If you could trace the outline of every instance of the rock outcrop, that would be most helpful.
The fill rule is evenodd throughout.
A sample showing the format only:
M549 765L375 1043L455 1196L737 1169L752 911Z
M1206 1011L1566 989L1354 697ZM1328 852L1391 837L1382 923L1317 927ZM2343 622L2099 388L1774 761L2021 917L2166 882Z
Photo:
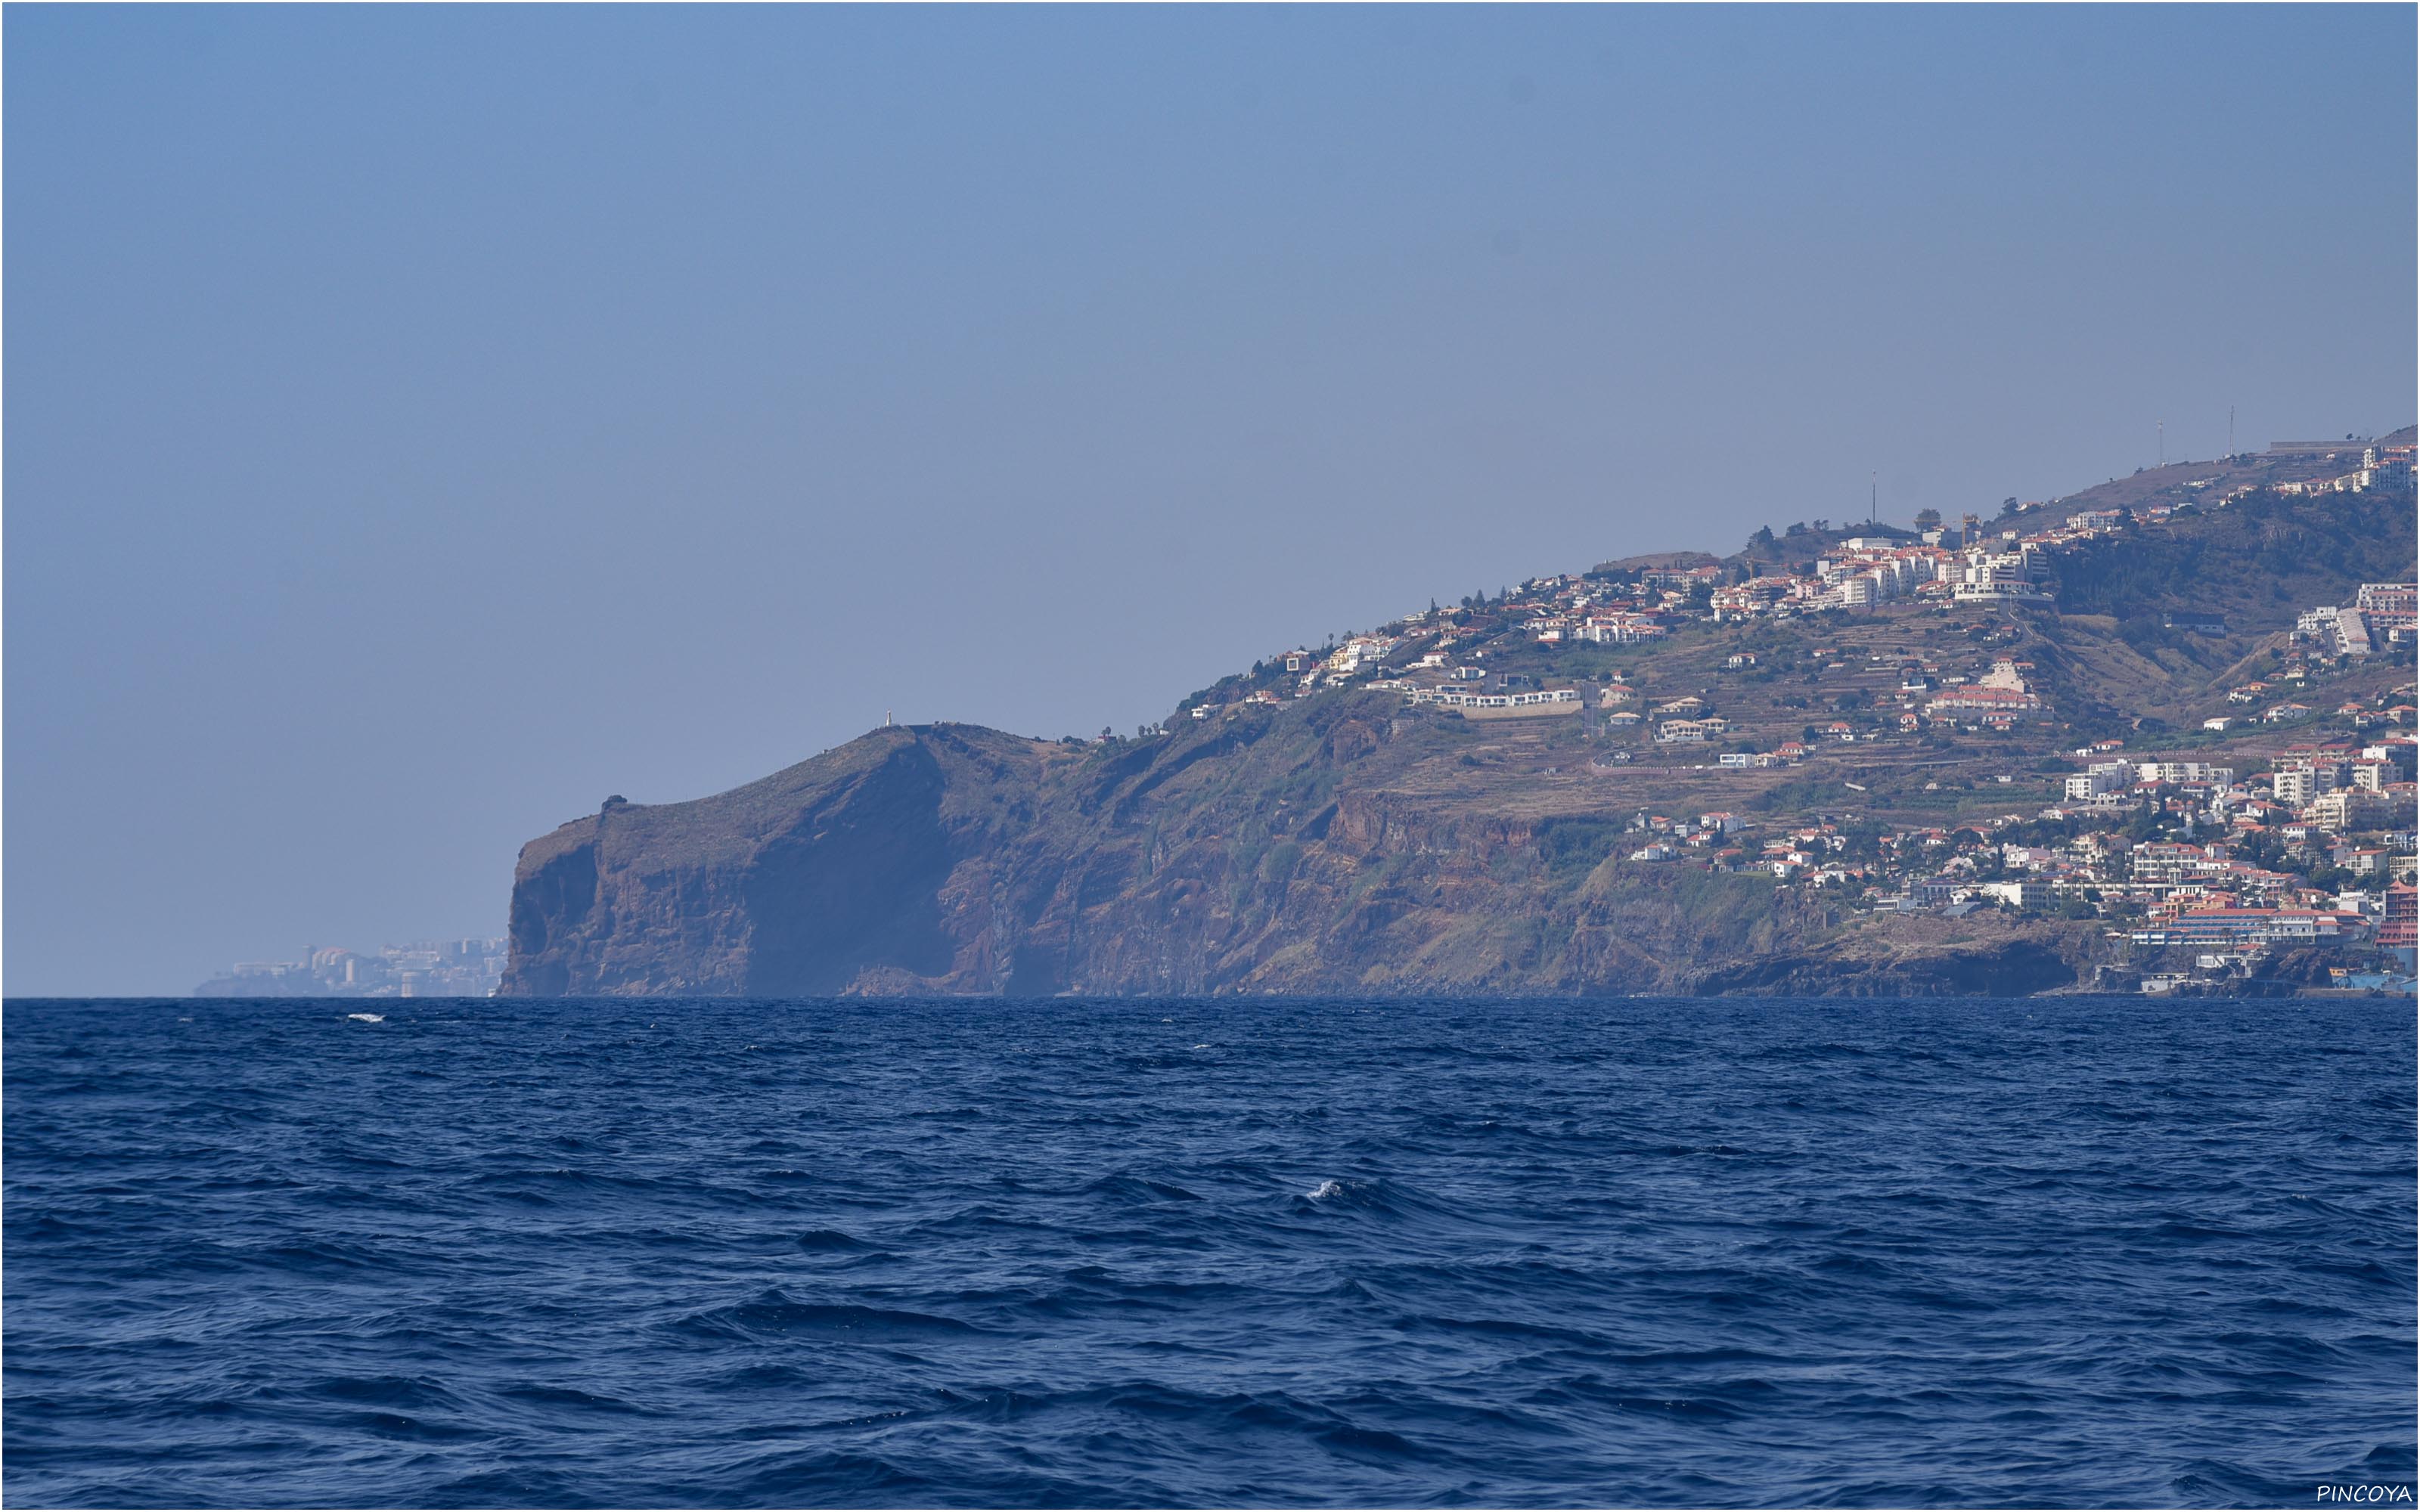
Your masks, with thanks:
M1975 929L1972 939L1901 940L1753 874L1624 863L1632 792L1533 759L1579 733L1548 721L1481 728L1372 692L1233 710L1148 741L1078 746L955 725L886 728L756 783L693 803L607 806L524 847L512 897L508 995L811 995L834 994L1190 995L1264 992L1395 995L2035 991L2073 981L2081 947L2053 927Z

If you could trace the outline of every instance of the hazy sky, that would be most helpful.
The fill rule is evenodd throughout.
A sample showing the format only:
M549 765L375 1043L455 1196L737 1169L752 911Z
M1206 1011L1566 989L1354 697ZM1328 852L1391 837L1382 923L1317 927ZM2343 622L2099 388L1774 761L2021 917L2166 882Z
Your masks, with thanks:
M882 721L956 718L1046 734L1129 728L1260 654L1472 592L1646 548L1735 548L1759 523L1861 514L1875 468L1887 517L2069 491L2153 460L2221 452L2231 404L2242 445L2400 425L2414 415L2414 11L2410 8L973 9L9 8L5 14L6 991L179 993L229 961L501 930L518 845L618 791L640 802L694 797L766 774Z

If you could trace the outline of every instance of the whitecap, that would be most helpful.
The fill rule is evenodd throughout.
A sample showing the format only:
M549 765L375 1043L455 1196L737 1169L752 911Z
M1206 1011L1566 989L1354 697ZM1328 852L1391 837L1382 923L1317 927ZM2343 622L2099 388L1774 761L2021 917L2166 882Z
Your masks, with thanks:
M385 1015L365 1012L354 1012L347 1015L348 1019L368 1023L382 1023Z
M1304 1196L1312 1200L1318 1200L1344 1196L1345 1189L1342 1183L1334 1180L1326 1180Z

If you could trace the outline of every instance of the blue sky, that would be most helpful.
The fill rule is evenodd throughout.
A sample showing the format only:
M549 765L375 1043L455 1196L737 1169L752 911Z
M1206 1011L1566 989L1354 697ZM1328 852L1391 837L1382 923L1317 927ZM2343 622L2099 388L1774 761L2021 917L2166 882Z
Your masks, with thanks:
M2274 439L2392 428L2414 418L2414 13L2407 7L1412 8L8 8L5 17L7 991L178 993L227 961L501 929L518 844L618 791L643 803L701 795L812 755L896 714L1050 734L1129 727L1266 651L1462 594L1640 549L1734 547L1760 523L1859 513L1874 471L1888 517L2064 492L2150 462L2160 420L2173 458Z

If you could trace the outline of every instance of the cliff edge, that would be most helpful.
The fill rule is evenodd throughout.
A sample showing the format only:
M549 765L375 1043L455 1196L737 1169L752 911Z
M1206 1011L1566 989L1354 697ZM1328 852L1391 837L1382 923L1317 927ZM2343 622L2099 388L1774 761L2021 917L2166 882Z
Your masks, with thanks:
M1076 746L956 725L886 728L752 785L691 803L608 806L524 847L513 892L507 995L816 995L837 994L1578 994L2030 992L2074 982L2086 941L2071 925L1915 919L1884 928L1778 887L1764 875L1623 865L1623 818L1610 815L1601 778L1553 760L1572 721L1479 725L1375 691L1231 711L1147 741ZM1651 795L1660 778L1643 769L1625 798Z

